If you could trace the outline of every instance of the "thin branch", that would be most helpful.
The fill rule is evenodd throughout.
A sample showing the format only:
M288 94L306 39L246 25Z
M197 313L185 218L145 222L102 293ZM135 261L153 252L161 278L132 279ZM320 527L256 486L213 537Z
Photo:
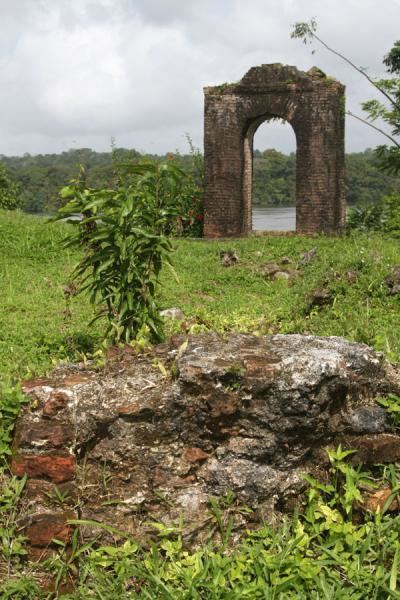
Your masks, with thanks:
M400 110L400 104L393 98L372 79L364 70L356 65L349 59L344 55L330 47L313 31L309 27L309 33L315 38L329 51L339 57L360 73L362 75L379 91L382 93L397 110Z
M368 121L357 115L356 115L350 111L346 111L346 114L358 120L372 128L380 133L386 137L396 146L400 149L400 143L398 142L391 136L386 132Z

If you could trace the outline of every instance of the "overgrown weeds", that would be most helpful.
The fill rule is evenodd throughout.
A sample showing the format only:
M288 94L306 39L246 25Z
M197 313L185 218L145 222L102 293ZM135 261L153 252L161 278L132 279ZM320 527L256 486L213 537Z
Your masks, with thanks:
M159 304L161 308L180 307L187 317L183 323L171 321L165 324L166 334L215 330L220 332L239 331L261 334L276 333L302 333L343 336L354 341L364 342L387 355L390 360L400 360L400 307L399 296L389 294L385 279L399 262L398 241L380 234L355 233L349 236L334 238L322 236L313 239L305 236L249 238L232 242L176 240L172 261L177 279L167 267L160 272ZM16 212L0 211L0 283L2 294L2 305L0 309L0 377L26 378L44 373L60 360L82 360L101 348L102 329L98 321L89 329L88 324L95 316L87 294L64 296L69 274L82 257L80 249L62 249L62 241L71 227L63 222L47 225L43 218L29 216ZM316 259L310 265L300 266L298 275L288 282L267 279L260 273L262 265L286 257L294 262L286 268L295 269L303 253L317 247ZM333 298L330 305L308 309L312 292L321 286L328 288ZM232 267L226 268L220 264L219 252L234 248L240 260Z
M15 421L23 404L27 402L27 398L23 395L19 386L4 383L0 385L0 472L6 466L6 462L11 453L11 447L12 437Z
M135 598L187 600L197 599L288 598L362 599L400 598L398 570L400 538L400 515L390 515L387 508L399 489L399 473L396 467L377 467L367 472L348 463L350 452L339 448L328 452L331 465L330 481L323 482L309 478L310 486L303 513L284 519L276 526L265 525L259 529L245 532L240 542L233 543L231 521L233 496L210 500L210 530L219 531L208 543L196 548L185 547L182 535L182 524L157 524L158 542L144 548L128 535L121 537L116 530L113 544L98 545L95 540L83 543L76 528L69 553L61 543L59 552L47 565L58 586L73 578L76 590L68 594L59 593L57 597L66 599L103 598ZM380 485L390 485L393 494L385 506L372 513L362 506L364 494ZM17 583L11 578L2 588L3 595ZM33 580L25 580L25 586L33 585ZM43 593L42 598L54 597Z

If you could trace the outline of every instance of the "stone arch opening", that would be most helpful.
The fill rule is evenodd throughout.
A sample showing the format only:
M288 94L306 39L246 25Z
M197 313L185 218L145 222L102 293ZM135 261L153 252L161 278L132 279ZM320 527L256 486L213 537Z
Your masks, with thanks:
M265 120L260 123L255 130L252 137L252 169L251 198L247 199L251 202L251 231L295 231L295 203L296 199L295 180L295 174L297 143L295 133L291 125L283 119L272 119L268 116Z
M296 232L301 233L336 233L344 224L344 86L323 73L315 67L306 73L298 70L294 67L274 64L251 68L238 83L205 88L204 152L205 166L205 237L241 236L251 233L251 203L252 147L254 134L259 125L267 119L277 117L285 120L293 127L297 142L296 181Z

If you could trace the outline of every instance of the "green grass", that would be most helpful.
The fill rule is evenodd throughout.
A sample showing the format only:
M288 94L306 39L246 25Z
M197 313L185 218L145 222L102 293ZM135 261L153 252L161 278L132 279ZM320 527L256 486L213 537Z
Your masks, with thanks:
M23 547L17 537L15 518L20 500L23 483L12 479L3 497L3 505L14 515L7 529L15 539L15 545L11 546L10 539L3 534L0 553L10 549L11 574L0 585L0 597L18 600L48 600L58 598L73 600L111 600L115 598L147 600L253 600L317 599L332 600L386 600L400 597L398 566L400 556L400 515L391 515L385 511L361 514L355 502L361 498L361 491L375 488L378 478L393 489L388 505L398 496L398 472L392 467L376 469L371 474L346 462L349 451L339 449L329 452L331 481L321 483L309 477L310 487L303 514L282 520L279 526L264 525L255 531L249 531L234 543L232 533L235 529L235 517L248 508L239 504L231 494L219 499L210 498L209 540L197 548L185 547L182 535L182 524L156 524L155 543L144 549L129 535L112 530L113 538L108 545L101 545L94 539L83 544L79 541L79 530L75 529L70 548L59 542L59 552L42 567L42 575L50 576L59 584L69 583L74 585L74 592L47 594L39 590L40 573L37 568L33 576L15 567L23 555ZM107 525L97 524L100 529L111 530Z
M399 242L380 235L355 234L349 237L259 237L228 241L209 241L177 240L173 260L178 282L167 269L163 272L160 299L163 308L179 306L184 312L192 332L205 330L298 333L344 336L352 340L364 342L386 353L391 360L400 360L400 298L388 295L384 280L393 265L399 262ZM0 377L26 377L47 372L58 360L75 359L82 353L88 354L100 344L102 325L99 321L94 328L87 327L94 314L86 297L80 295L70 302L71 317L65 314L66 306L63 290L73 266L80 256L61 247L69 226L61 224L47 224L44 218L2 211L0 215ZM319 251L314 262L300 269L300 275L289 285L284 281L267 281L258 271L264 262L277 261L286 255L295 262L289 268L295 268L301 254L315 246ZM311 292L322 285L329 287L334 299L332 305L308 311ZM222 267L218 251L233 248L239 253L239 264L229 268ZM350 284L346 278L347 270L357 274L357 282ZM167 332L178 331L178 324L167 324Z
M258 237L228 242L204 242L180 241L174 259L179 279L178 286L166 272L163 282L162 299L164 305L178 306L189 316L193 316L206 327L227 331L232 330L262 332L279 331L283 333L307 333L319 335L338 335L369 344L379 350L385 351L393 359L400 359L399 319L400 315L400 298L388 296L384 279L399 260L399 242L377 235L371 236L358 234L350 237ZM316 246L319 252L314 262L301 268L300 275L288 286L287 281L267 281L259 272L259 267L266 262L276 262L286 256L297 262L301 254ZM330 289L334 298L332 306L308 312L311 292L325 284ZM219 250L235 248L240 258L238 265L228 268L222 266L218 258ZM357 281L350 285L345 275L349 270L357 274Z
M47 224L45 218L28 216L18 213L0 212L0 283L1 297L0 320L0 377L28 377L33 374L40 374L51 368L53 362L74 355L80 348L85 349L85 339L89 350L92 345L91 336L96 336L97 331L89 332L87 324L92 313L87 301L83 298L73 302L73 317L68 319L65 314L66 305L62 288L68 280L68 274L79 258L62 248L62 241L67 231L67 226Z
M312 482L304 514L275 528L266 526L245 536L234 546L229 539L234 511L243 509L223 499L211 502L212 525L227 544L210 542L195 550L182 547L180 528L159 531L160 539L149 549L140 549L133 539L116 537L113 545L96 547L95 540L81 547L77 529L71 549L62 549L47 567L47 572L61 582L76 572L76 561L81 565L75 591L70 594L49 595L39 592L35 579L44 575L39 569L32 578L24 568L24 548L16 517L24 483L0 470L0 557L5 558L5 578L0 575L0 597L26 600L30 598L157 598L164 599L321 598L327 599L400 598L398 567L400 556L400 516L378 513L352 516L354 502L359 501L359 485L386 483L393 489L393 499L399 491L397 466L376 467L368 474L346 463L339 451L330 454L333 484ZM163 308L178 306L186 313L185 324L167 322L167 333L182 331L203 331L300 332L321 335L341 335L384 351L390 359L400 361L400 298L389 295L384 280L399 259L399 242L380 235L355 234L349 237L263 237L226 241L177 240L173 259L178 282L167 269L163 272L160 299ZM74 297L67 307L63 289L80 254L63 250L61 241L68 232L66 224L47 224L44 219L16 213L0 212L0 380L18 379L45 373L59 360L75 360L100 346L102 325L98 322L93 330L87 326L94 314L86 296ZM318 254L312 263L299 267L299 274L291 282L266 280L260 273L260 265L289 257L293 262L288 268L295 270L303 253L316 246ZM9 387L1 405L3 413L2 444L8 446L17 391ZM331 304L310 309L312 291L323 286L331 291ZM220 264L219 251L234 248L241 261L227 269ZM348 271L354 281L348 282Z

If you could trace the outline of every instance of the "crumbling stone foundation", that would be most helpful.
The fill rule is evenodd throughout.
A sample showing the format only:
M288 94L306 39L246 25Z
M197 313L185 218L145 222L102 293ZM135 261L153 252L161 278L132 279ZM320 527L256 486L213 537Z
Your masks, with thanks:
M344 226L345 213L344 186L344 86L315 67L305 73L292 66L270 64L251 68L238 83L205 88L204 156L205 160L205 209L206 213L204 233L206 237L218 237L247 235L251 231L253 139L255 133L260 124L274 118L284 119L293 126L297 142L296 191L296 232L301 233L336 233Z
M24 382L23 389L31 398L18 420L14 442L11 469L15 475L28 477L19 524L27 538L30 558L42 558L51 555L55 538L67 543L73 530L70 520L77 518L109 524L146 542L155 533L149 521L177 522L183 514L185 542L201 541L209 521L209 496L223 496L231 490L237 499L255 510L249 517L255 526L297 506L306 487L305 472L318 477L329 469L325 446L357 449L352 460L369 464L400 461L400 439L384 409L374 401L377 396L400 392L400 372L365 345L350 343L343 339L293 335L266 336L201 334L187 339L174 337L170 345L161 345L148 355L132 356L132 349L116 350L102 371L88 370L86 365L61 367L50 378ZM89 525L81 530L86 539L99 536L99 529Z

